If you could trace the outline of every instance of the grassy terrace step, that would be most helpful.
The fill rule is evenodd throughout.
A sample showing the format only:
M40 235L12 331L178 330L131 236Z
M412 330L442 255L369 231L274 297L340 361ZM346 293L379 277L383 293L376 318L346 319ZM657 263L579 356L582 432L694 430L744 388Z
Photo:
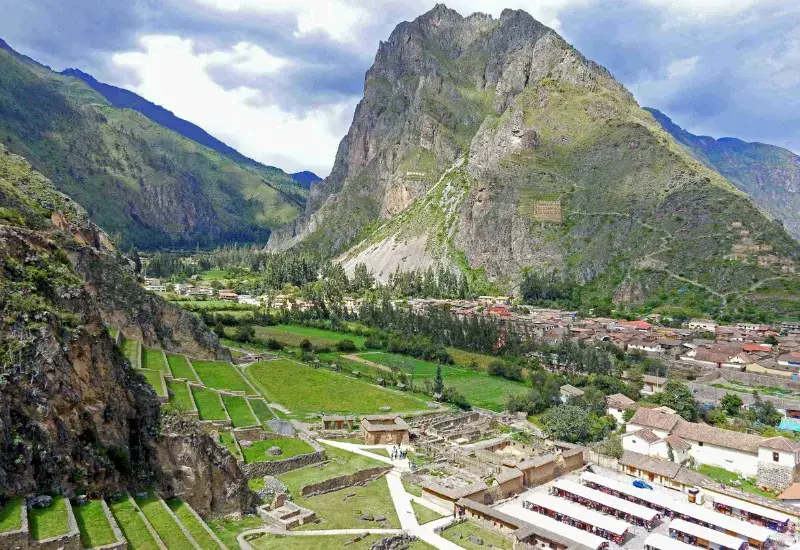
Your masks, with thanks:
M161 371L143 368L136 371L144 376L147 381L154 389L157 395L161 397L165 397L166 395L164 391L163 378L163 374Z
M22 498L16 497L4 503L3 507L0 510L0 533L16 530L21 528L21 509L23 505Z
M224 390L245 392L249 395L256 395L233 365L229 363L214 361L193 361L192 365L205 386L212 388Z
M161 371L169 375L169 370L166 362L164 358L164 353L159 349L154 349L142 348L142 367Z
M156 541L152 536L136 507L129 501L126 495L123 499L117 502L109 502L108 505L125 538L128 542L129 550L160 550Z
M182 355L168 354L167 359L174 378L182 379L186 379L190 381L199 382L193 372L186 357Z
M308 339L314 346L333 346L338 342L346 339L353 341L356 346L363 348L365 344L366 337L309 327L290 325L275 325L277 326L259 327L255 327L257 336L265 340L270 337L274 338L293 347L297 347L302 341Z
M281 404L296 414L317 412L359 414L379 414L382 406L390 406L393 412L400 412L427 409L427 405L424 401L359 380L323 369L317 369L288 360L276 360L257 363L249 367L247 372L256 387L262 391L270 400Z
M265 423L276 418L272 412L269 408L264 400L260 399L251 399L250 404L259 421Z
M167 386L172 395L170 402L173 406L182 411L194 411L195 407L191 395L190 390L186 382L174 381L168 381Z
M86 504L81 506L74 505L73 510L80 532L81 542L84 548L92 548L102 546L116 542L116 538L109 522L104 512L101 501L91 501Z
M220 441L229 451L232 455L238 459L243 459L243 458L235 442L234 437L230 431L220 431L219 434Z
M211 390L198 388L192 388L192 393L196 403L200 420L228 420L218 393Z
M219 550L220 546L207 531L202 521L193 512L188 504L178 498L174 498L165 502L179 519L184 526L203 550Z
M314 449L307 443L300 439L281 438L261 441L253 441L252 446L243 449L244 457L246 463L271 461L276 460L282 460L294 456L314 452ZM280 447L284 453L276 456L267 455L265 451L274 446Z
M133 367L138 368L141 366L138 361L139 357L139 349L140 343L135 340L129 340L123 337L122 336L121 344L121 348L124 355L128 360Z
M33 540L42 540L68 533L68 521L66 504L63 496L58 496L53 498L50 508L38 508L29 510L28 515L29 527L30 535Z
M179 525L172 517L165 508L160 498L151 493L148 497L143 499L136 499L136 503L139 507L164 543L170 550L175 549L192 549L193 546L187 537L182 532Z
M244 397L239 397L223 395L222 398L232 423L234 427L256 426L260 423L253 416Z

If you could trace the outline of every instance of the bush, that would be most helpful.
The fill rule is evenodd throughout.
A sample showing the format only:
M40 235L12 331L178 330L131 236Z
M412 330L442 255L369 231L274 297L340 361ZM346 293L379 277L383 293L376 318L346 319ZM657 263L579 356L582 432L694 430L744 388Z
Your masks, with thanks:
M252 342L255 335L255 332L253 327L249 325L245 325L237 327L234 337L234 339L240 342Z
M336 345L336 349L341 352L353 352L357 350L355 343L349 339L345 339L340 341Z
M309 353L313 351L313 346L309 340L305 339L300 342L299 346L300 350L301 350L306 353Z
M276 351L280 351L284 349L284 344L278 340L271 337L266 340L266 347L270 350Z

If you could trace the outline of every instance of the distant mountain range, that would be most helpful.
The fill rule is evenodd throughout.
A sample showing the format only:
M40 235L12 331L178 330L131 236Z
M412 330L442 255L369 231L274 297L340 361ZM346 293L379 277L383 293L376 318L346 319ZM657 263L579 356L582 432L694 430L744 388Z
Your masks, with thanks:
M304 171L291 174L292 178L301 185L304 189L310 189L311 185L314 183L324 180L318 176L314 173L309 171Z
M800 240L800 157L789 150L772 145L757 142L751 143L729 137L717 139L707 136L699 136L691 133L677 125L667 116L656 109L646 108L661 125L668 132L698 160L717 171L743 191L751 195L757 204L783 223L787 230L795 239Z

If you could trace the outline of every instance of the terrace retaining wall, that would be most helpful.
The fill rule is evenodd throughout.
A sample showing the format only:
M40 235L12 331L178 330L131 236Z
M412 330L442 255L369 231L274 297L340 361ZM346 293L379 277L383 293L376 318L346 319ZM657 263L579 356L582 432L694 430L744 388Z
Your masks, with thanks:
M242 463L240 465L246 476L249 479L270 475L274 476L307 466L325 461L325 450L295 456L284 460L260 462L246 464Z
M64 498L64 502L66 507L68 528L66 533L58 536L36 541L31 541L29 548L40 550L84 550L80 538L80 532L69 499Z
M100 499L100 503L104 513L109 523L116 540L116 542L105 545L104 546L96 547L92 550L118 550L127 549L128 545L126 540L104 499Z
M306 497L328 493L359 484L364 484L379 478L383 476L392 470L393 466L389 465L369 468L358 471L352 474L339 476L314 484L303 486L300 491L301 496Z
M29 533L27 513L27 507L24 499L20 507L21 521L21 525L19 529L11 531L0 533L0 548L11 550L27 550L29 547Z

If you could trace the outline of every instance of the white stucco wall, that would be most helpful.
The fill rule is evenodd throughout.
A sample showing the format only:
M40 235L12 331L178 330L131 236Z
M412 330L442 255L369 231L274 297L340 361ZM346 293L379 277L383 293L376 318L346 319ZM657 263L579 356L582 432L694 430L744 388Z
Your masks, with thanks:
M794 467L797 463L797 456L793 453L782 451L775 451L771 449L761 448L758 453L759 460L768 463L777 464L785 466ZM776 463L773 458L773 452L777 452L779 460Z
M691 446L689 454L697 463L720 467L730 471L736 472L746 477L756 477L758 470L758 455L717 446L705 443L701 446L698 441L687 440Z
M645 426L634 424L629 422L626 426L626 433L635 432L645 428ZM670 434L666 431L651 428L647 428L659 437L663 438Z

